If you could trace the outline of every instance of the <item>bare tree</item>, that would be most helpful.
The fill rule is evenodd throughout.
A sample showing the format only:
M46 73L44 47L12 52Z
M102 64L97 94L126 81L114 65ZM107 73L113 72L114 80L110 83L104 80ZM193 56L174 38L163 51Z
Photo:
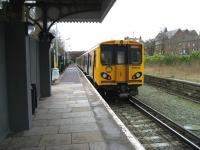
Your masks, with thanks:
M144 43L145 47L145 53L149 55L154 55L155 51L155 39L151 39L149 40L148 40Z

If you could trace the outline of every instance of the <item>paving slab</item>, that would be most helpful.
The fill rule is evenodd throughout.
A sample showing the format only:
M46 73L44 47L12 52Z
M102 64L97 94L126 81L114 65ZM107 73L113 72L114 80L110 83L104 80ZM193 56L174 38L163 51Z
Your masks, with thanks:
M50 134L52 135L43 135L41 138L39 145L42 146L58 145L72 144L71 143L71 134L52 134L54 135Z
M91 105L88 103L79 103L77 104L69 104L69 107L73 107L71 108L76 107L87 107Z
M61 126L65 125L72 124L72 118L67 118L69 119L57 119L49 120L49 125L52 126Z
M28 148L21 148L18 150L45 150L45 147L30 147Z
M32 123L32 127L47 127L45 126L49 125L49 121L47 120L33 120Z
M48 146L47 145L46 150L92 150L88 148L90 147L89 146L88 143L84 143L86 144L74 144L66 145L52 146Z
M16 137L12 138L11 142L10 142L8 146L7 144L7 149L11 150L16 149L29 147L33 147L35 146L35 147L39 146L39 141L40 143L41 136L30 136L26 137Z
M70 107L66 108L62 108L64 109L60 108L59 109L57 108L52 108L48 109L48 112L46 113L57 113L62 112L63 113L67 113L72 111L72 108Z
M84 124L79 124L69 125L61 126L59 132L60 133L70 133L83 132L94 131L98 131L98 127L96 123L88 123Z
M55 119L62 118L62 114L60 113L48 113L44 114L39 114L33 118L35 119L33 120L44 120L51 119L49 120Z
M72 143L82 143L97 142L104 141L103 137L102 136L101 132L97 131L93 131L91 132L86 132L72 133Z
M59 127L55 126L47 126L43 127L39 126L37 127L33 127L29 130L22 132L22 136L26 136L39 135L51 134L55 134L58 133Z
M74 112L79 112L90 111L91 109L89 106L87 107L73 107L71 111Z
M107 144L104 142L90 142L89 144L90 146L90 150L108 150Z
M13 138L9 137L5 139L0 143L0 150L6 150L10 144L12 139Z
M96 119L93 117L83 117L85 118L81 117L83 118L72 118L72 124L82 124L89 123L96 122Z
M86 111L88 112L84 111L86 112L80 112L82 113L78 112L67 113L63 113L62 115L62 118L69 118L82 117L93 117L94 115L92 111Z

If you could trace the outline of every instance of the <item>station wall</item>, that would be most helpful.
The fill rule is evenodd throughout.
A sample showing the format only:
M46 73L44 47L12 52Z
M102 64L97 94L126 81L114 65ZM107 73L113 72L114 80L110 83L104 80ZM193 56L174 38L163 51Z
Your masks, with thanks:
M28 48L30 52L30 73L31 77L30 77L32 85L33 84L35 84L37 89L36 88L37 92L37 100L39 100L40 94L40 81L39 66L39 43L38 41L34 39L29 37L28 40L28 46L29 46Z
M31 109L32 104L31 99L32 101L32 95L31 84L35 84L37 89L37 99L38 101L40 96L39 63L39 45L38 41L31 38L25 35L26 31L25 25L22 23L13 23L7 24L0 21L0 142L11 132L17 132L23 130L29 129L31 127L32 113L32 107Z

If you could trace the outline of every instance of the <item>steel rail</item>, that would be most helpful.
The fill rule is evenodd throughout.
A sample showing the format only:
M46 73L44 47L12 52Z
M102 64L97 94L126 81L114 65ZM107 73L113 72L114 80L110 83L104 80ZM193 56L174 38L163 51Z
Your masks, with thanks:
M179 137L186 142L195 149L200 150L200 138L195 135L189 131L185 129L171 120L160 113L154 109L148 106L135 97L131 97L129 100L129 101L140 109L147 114L157 122L161 125L168 129L170 131L177 135Z

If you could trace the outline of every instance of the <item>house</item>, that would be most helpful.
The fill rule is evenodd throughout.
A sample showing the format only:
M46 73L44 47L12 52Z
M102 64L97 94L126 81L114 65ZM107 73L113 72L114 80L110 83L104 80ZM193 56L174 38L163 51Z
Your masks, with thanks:
M191 31L187 29L185 30L178 29L169 31L168 32L166 27L165 30L161 32L156 36L155 41L155 53L165 54L168 53L184 54L188 54L199 49L200 45L199 44L199 37L196 31L195 30L191 30Z

